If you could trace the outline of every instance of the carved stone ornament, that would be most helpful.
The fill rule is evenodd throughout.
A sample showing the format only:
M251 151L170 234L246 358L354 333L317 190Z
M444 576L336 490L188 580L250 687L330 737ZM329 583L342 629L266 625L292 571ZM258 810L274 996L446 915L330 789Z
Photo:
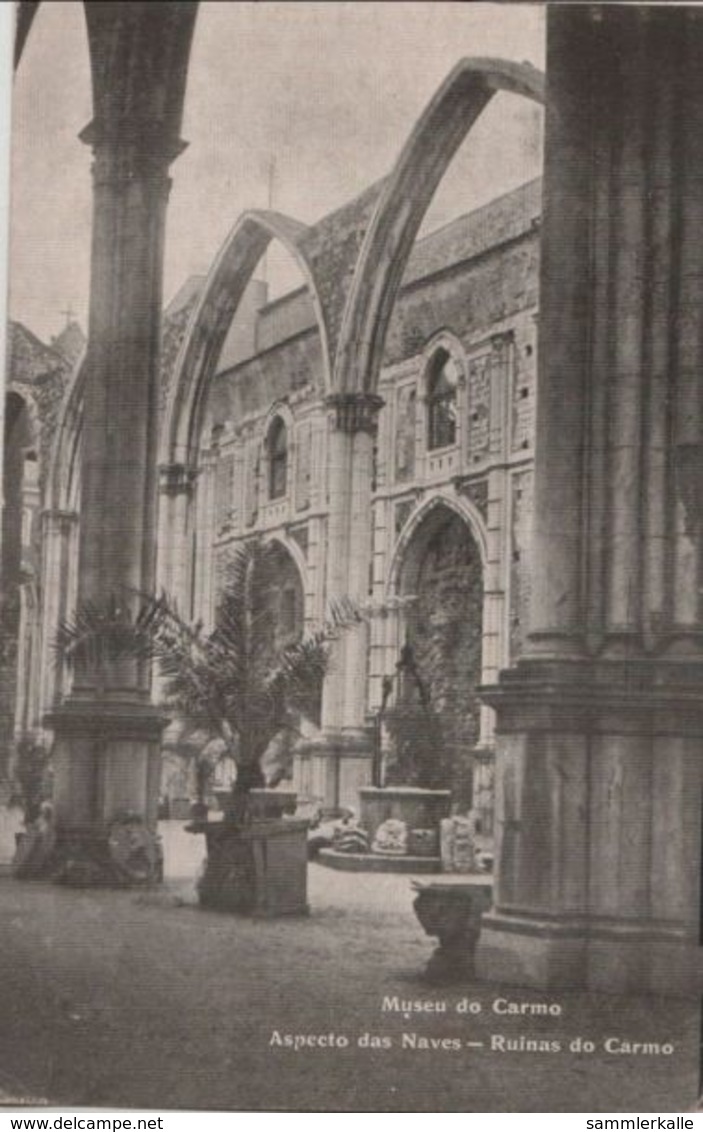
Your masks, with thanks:
M182 463L167 464L159 467L161 492L172 496L189 493L192 489L198 474L197 470Z
M334 413L335 428L348 434L352 434L362 431L372 434L376 432L378 415L384 404L383 398L378 395L370 393L342 393L330 395L327 399L327 405Z

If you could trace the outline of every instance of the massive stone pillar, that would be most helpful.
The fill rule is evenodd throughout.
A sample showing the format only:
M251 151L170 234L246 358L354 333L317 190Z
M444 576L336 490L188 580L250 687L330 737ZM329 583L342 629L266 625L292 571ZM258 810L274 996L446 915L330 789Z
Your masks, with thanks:
M334 394L328 398L330 429L328 448L329 505L326 587L327 601L349 597L359 605L368 601L370 591L373 518L371 508L374 448L378 413L383 402L378 395L365 393ZM358 787L369 784L371 775L372 741L366 718L368 626L362 623L343 633L336 645L324 689L322 715L322 736L311 748L312 757L322 761L317 776L325 806L358 808Z
M684 993L694 987L698 955L703 657L701 594L701 502L703 483L703 13L696 9L564 5L549 12L548 77L531 627L525 658L483 693L498 717L496 885L493 910L484 920L478 967L484 977L535 985Z
M155 579L159 366L164 230L171 161L184 149L178 135L195 5L103 4L88 7L88 28L94 74L96 116L81 138L94 149L94 184L90 306L82 437L80 527L77 600L119 620L129 608L133 617L143 594L153 592ZM119 858L125 867L120 879L147 879L157 866L157 856L149 850L156 827L160 767L159 744L163 720L150 701L150 671L146 661L123 655L96 663L86 656L76 665L71 693L48 721L55 732L55 810L59 840L71 859L88 856L91 880L112 871L110 845L120 842L120 827L140 825L139 852L130 865L129 844Z

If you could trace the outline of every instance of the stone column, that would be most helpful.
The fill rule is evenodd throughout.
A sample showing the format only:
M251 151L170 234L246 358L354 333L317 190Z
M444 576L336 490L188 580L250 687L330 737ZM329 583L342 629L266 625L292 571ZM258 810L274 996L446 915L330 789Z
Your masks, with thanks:
M78 603L135 612L142 594L153 592L155 579L160 322L164 227L170 181L167 168L183 147L166 129L128 118L120 121L96 119L81 136L94 150L94 197L90 308L82 447L82 486L78 580ZM84 663L76 668L71 694L48 721L56 736L55 811L60 842L70 857L87 856L92 880L108 870L108 845L117 824L130 820L142 826L141 841L148 846L156 827L160 766L159 745L163 720L150 703L150 674L147 662L124 656L98 667Z
M376 394L353 393L332 395L328 399L330 430L328 441L329 509L326 585L327 602L348 597L362 605L368 601L371 569L373 448L378 414L383 402ZM315 755L324 759L324 804L331 807L346 806L358 811L358 787L370 783L373 740L367 725L366 709L368 626L364 624L343 632L335 648L323 695L322 735L315 745Z
M216 529L215 500L216 468L219 457L219 447L214 441L209 447L201 449L199 457L198 480L189 523L189 534L191 561L187 584L187 591L191 605L188 614L193 620L202 620L209 632L214 626L216 591L217 556L215 547Z
M159 466L160 486L158 508L157 576L157 592L166 594L169 599L175 603L182 616L189 617L191 608L190 595L190 584L192 549L191 538L191 510L197 471L184 464L177 463ZM157 704L162 701L163 683L157 668L153 673L153 698Z
M19 587L20 613L17 648L15 705L14 710L14 732L16 741L24 735L35 730L38 721L37 704L39 687L38 678L39 673L38 654L39 629L38 614L38 594L36 581L32 579L21 583Z
M183 464L170 464L159 467L160 476L158 557L157 572L159 587L178 603L180 610L187 615L187 603L189 587L191 548L190 541L190 514L197 471Z
M498 715L496 879L493 910L484 920L477 967L483 977L545 987L584 986L599 990L689 993L695 985L698 960L703 652L701 633L701 542L703 326L703 13L694 8L640 8L567 5L549 11L547 117L533 549L531 629L524 658L483 693Z
M42 593L41 664L39 704L41 714L51 708L64 691L65 670L58 662L53 645L58 626L73 607L79 518L77 512L53 509L44 512L42 516Z

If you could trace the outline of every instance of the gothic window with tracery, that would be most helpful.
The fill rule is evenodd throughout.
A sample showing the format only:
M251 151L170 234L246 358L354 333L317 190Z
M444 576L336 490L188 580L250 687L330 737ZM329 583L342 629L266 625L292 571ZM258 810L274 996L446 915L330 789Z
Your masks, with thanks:
M269 499L274 500L283 497L287 492L288 450L287 429L285 423L280 417L275 417L269 429L267 443L269 470Z
M457 420L457 399L458 371L456 362L446 350L439 348L430 361L427 373L426 386L428 431L427 436L427 448L431 450L447 447L456 444Z
M215 518L216 532L219 534L231 527L233 518L234 504L234 456L230 454L218 460L215 470Z

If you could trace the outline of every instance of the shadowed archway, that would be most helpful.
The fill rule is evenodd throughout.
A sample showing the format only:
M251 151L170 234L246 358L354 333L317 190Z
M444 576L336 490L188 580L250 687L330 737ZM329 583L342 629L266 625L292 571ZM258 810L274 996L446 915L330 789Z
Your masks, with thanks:
M390 574L390 592L402 600L396 656L406 655L406 667L399 685L395 714L403 721L395 736L398 765L391 773L401 783L453 790L454 800L464 806L471 805L473 790L473 752L480 740L480 708L477 692L482 676L485 533L471 512L447 498L435 496L409 520L396 548ZM428 732L424 716L429 710L435 722Z

